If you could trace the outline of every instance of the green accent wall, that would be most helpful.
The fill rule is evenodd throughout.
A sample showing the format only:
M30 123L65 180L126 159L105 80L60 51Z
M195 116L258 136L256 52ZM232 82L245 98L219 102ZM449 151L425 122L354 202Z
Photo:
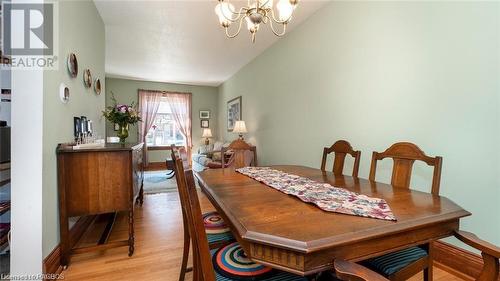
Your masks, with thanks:
M59 8L59 49L58 70L45 70L43 80L44 85L43 112L43 248L43 256L47 256L59 243L59 224L56 157L55 151L57 144L73 141L73 116L86 116L93 121L94 130L104 137L105 125L100 113L104 109L105 101L104 89L105 83L105 33L104 24L95 6L93 1L57 1ZM83 71L86 67L91 70L93 78L100 77L103 88L101 95L95 95L93 88L85 88L83 81ZM70 52L77 54L78 64L78 74L76 78L71 78L68 73L66 62L67 57ZM59 86L62 81L70 88L70 101L64 105L59 98Z
M201 138L202 132L199 115L199 110L210 110L211 117L209 123L213 136L212 140L217 139L217 125L218 116L217 112L218 94L218 87L188 85L146 81L111 78L106 78L106 105L112 105L112 92L119 104L130 104L134 101L137 105L138 99L138 89L180 92L192 93L192 138L194 150L205 141ZM148 151L148 158L149 162L164 162L168 153L165 151ZM134 142L138 140L137 125L129 127L129 137L126 141ZM106 122L107 136L116 136L116 132L114 131L113 124Z
M473 214L462 221L462 228L476 233L484 239L500 245L500 176L500 15L500 3L472 2L358 2L336 1L327 5L252 61L219 87L219 134L226 139L235 137L226 131L226 104L229 99L242 95L243 117L249 130L246 139L257 145L260 165L283 164L298 164L319 168L323 148L342 138L350 141L354 148L362 151L360 177L368 178L372 151L382 151L397 141L413 141L430 156L439 155L444 157L440 195L446 196ZM430 191L432 169L420 163L414 166L412 184L416 189ZM377 172L379 181L390 182L392 161L383 161ZM352 170L352 161L347 163L346 171Z

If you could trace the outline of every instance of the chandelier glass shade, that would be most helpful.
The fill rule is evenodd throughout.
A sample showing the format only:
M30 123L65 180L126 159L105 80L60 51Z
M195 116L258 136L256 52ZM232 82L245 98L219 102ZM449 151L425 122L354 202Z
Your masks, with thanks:
M229 0L217 0L219 2L215 8L215 12L221 25L225 30L227 37L232 38L236 37L240 33L244 20L253 42L255 42L256 34L261 24L265 24L269 23L270 28L276 36L283 36L286 32L286 28L292 17L294 11L297 6L298 0L276 0L278 1L275 6L277 13L273 10L273 0L247 0L247 6L242 7L238 10L236 10L233 4L229 3ZM229 29L233 24L237 25L234 33L231 33ZM281 26L281 30L275 27L275 25Z

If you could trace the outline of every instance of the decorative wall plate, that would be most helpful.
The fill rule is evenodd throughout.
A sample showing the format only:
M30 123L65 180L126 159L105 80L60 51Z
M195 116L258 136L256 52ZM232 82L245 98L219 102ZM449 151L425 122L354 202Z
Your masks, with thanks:
M92 77L90 69L85 69L83 73L83 78L85 87L90 88L92 85Z
M94 82L94 89L96 94L99 95L101 94L101 83L99 78L96 78Z
M68 55L67 64L68 70L71 77L76 77L78 73L78 63L76 55L77 54L71 53Z
M61 83L59 89L59 94L60 100L64 103L68 103L70 96L70 92L68 87L63 83Z

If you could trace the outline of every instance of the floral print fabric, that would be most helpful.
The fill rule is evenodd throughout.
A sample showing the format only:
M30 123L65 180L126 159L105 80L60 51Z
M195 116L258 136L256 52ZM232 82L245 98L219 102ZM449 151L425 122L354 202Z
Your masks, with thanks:
M238 172L262 183L286 194L295 196L305 202L314 204L323 210L345 214L386 220L397 221L395 217L386 201L383 199L370 197L365 195L352 192L342 188L335 187L327 183L317 182L310 179L276 170L266 167L246 167L235 170Z

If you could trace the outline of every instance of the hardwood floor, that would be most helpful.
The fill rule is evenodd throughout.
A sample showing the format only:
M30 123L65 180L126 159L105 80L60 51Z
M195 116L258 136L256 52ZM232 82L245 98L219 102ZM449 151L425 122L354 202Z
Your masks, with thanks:
M146 196L143 207L137 207L135 217L135 253L131 258L127 256L128 247L123 247L97 252L82 254L73 256L68 269L63 272L65 280L73 281L80 280L154 280L177 281L181 259L183 242L182 219L178 194L174 192ZM109 241L121 240L127 237L128 233L127 216L119 215ZM84 245L92 243L98 239L104 224L98 222L88 230L80 245ZM448 281L463 280L448 273L436 267L434 281ZM213 208L207 199L201 194L201 203L204 211L213 210ZM413 277L410 281L418 281L423 279L419 273L418 277ZM188 273L186 280L192 280L192 276Z

